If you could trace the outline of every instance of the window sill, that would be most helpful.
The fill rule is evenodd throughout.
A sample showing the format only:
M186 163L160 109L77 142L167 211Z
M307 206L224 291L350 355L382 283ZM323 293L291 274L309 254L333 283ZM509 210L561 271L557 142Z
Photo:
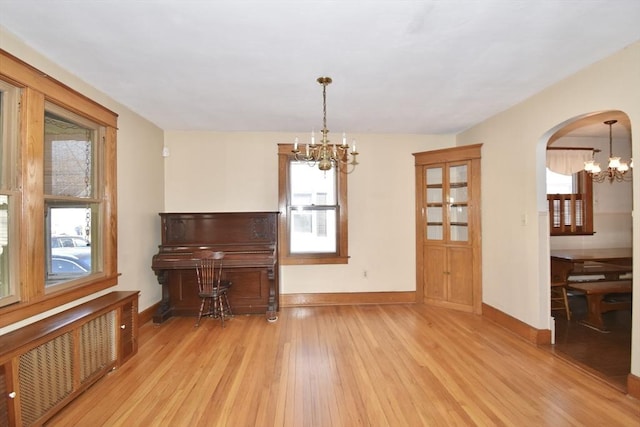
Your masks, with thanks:
M348 264L349 257L331 256L324 256L320 255L312 256L304 255L306 256L297 256L281 257L280 262L281 265L311 265L334 264Z

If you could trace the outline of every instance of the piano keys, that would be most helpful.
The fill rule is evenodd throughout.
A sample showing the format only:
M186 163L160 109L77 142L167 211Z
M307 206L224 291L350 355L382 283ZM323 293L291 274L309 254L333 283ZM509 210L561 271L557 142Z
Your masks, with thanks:
M159 251L152 259L152 267L162 288L162 301L153 319L155 323L161 323L171 316L196 316L200 306L195 268L194 252L205 249L226 252L223 267L223 278L233 283L229 291L229 299L234 314L265 314L268 320L277 320L279 292L278 237L278 212L238 212L234 213L160 213L162 239Z

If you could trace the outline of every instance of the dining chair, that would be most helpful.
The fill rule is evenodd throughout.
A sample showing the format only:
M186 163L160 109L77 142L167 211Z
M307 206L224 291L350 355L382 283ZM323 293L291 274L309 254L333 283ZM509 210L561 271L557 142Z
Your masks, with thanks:
M570 307L568 302L567 289L567 283L564 281L551 281L551 311L564 311L566 315L567 320L571 320L571 314Z
M223 328L225 318L234 316L228 298L228 291L233 282L222 279L224 252L218 251L204 250L196 253L196 273L198 285L198 295L201 299L201 303L195 327L198 327L203 316L209 316L215 318L219 318Z

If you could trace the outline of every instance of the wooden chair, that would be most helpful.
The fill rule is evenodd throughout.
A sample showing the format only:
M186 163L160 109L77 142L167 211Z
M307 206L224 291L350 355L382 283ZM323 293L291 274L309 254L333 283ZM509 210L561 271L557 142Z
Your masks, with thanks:
M206 250L196 253L197 262L196 267L196 271L198 286L198 294L201 299L201 304L197 321L195 326L198 327L202 316L210 316L214 318L220 318L223 328L225 318L233 316L227 293L232 283L227 280L222 280L222 270L223 266L224 252L217 252Z
M571 313L568 301L567 292L567 283L563 281L552 281L551 286L551 312L560 310L565 311L567 320L571 320Z

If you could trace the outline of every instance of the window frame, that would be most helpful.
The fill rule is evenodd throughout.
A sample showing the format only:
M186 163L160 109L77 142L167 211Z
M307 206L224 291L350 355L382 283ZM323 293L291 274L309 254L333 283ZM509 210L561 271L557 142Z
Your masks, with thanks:
M18 244L19 215L21 202L17 181L17 172L15 168L8 167L8 165L16 165L19 159L18 154L19 149L17 141L20 137L20 125L19 106L21 98L21 92L19 87L11 83L0 80L0 87L3 91L4 95L0 102L4 102L2 118L3 122L0 126L2 134L0 151L2 150L0 170L0 195L7 198L7 242L14 247ZM9 270L4 279L8 280L8 295L0 299L0 307L15 303L20 301L20 289L18 285L20 278L16 267L18 258L15 251L8 250L6 266Z
M20 239L11 252L17 253L10 268L19 275L20 301L0 308L0 327L5 326L74 301L117 284L117 231L116 152L117 114L8 53L0 48L0 80L20 89L18 160L15 164L17 169L16 183L19 190L17 197L19 208L13 224ZM99 228L101 235L102 271L84 277L53 291L45 290L45 262L46 258L44 172L44 127L45 107L46 103L51 103L104 127L104 137L102 141L103 158L101 182L102 205L100 209L101 222Z
M45 173L44 181L45 185L44 195L45 223L45 253L46 257L45 280L45 289L47 294L78 284L89 275L101 274L102 255L100 242L102 235L100 228L103 198L103 177L102 170L104 163L104 127L84 117L71 112L55 103L45 101L45 130L46 128L46 114L54 115L68 123L73 123L91 130L91 148L89 185L91 189L90 194L79 196L56 194L51 181L51 192L47 193L47 174L50 170L52 174L61 170L56 169L53 160L50 160L49 168L47 168L47 156L52 156L53 148L52 143L50 148L51 152L47 151L47 140L44 141L45 151L44 157ZM96 225L99 230L91 232L90 240L94 242L90 249L92 262L92 270L80 276L69 275L65 278L56 275L52 267L53 254L51 241L52 237L51 211L59 208L79 208L91 210L91 231Z
M279 209L280 213L279 218L279 262L283 265L307 265L330 264L347 264L349 259L348 250L348 205L347 194L348 174L341 169L336 172L337 188L337 200L336 249L336 253L308 253L292 254L289 246L291 219L289 213L291 196L290 191L290 162L295 161L292 151L294 144L278 144L278 163Z

